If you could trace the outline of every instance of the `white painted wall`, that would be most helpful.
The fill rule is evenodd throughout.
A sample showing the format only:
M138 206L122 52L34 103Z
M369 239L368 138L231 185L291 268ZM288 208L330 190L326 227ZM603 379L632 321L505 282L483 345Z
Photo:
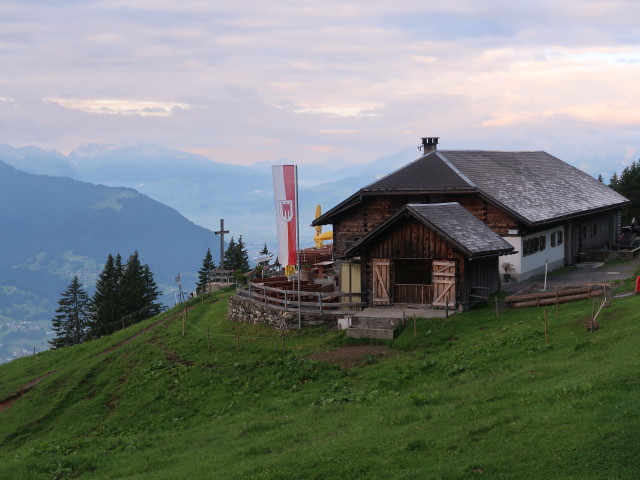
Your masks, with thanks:
M515 237L503 237L506 241L510 243L518 253L506 256L500 257L499 263L500 267L500 273L503 274L502 263L509 262L513 264L514 270L511 274L514 279L522 280L540 274L544 274L545 267L545 263L548 262L548 270L551 271L564 266L564 244L567 240L564 231L564 224L547 230L541 231L531 235ZM524 239L542 236L546 236L546 248L542 251L537 252L523 257ZM556 239L559 231L563 231L563 244L551 248L551 233L556 232Z

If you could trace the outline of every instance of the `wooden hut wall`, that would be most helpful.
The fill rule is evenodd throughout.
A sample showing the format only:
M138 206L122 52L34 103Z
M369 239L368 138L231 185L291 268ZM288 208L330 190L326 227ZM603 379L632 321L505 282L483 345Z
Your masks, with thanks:
M519 228L516 220L508 214L474 194L423 194L415 195L381 194L373 196L364 196L361 203L336 216L333 223L334 247L334 254L337 259L343 257L344 251L404 205L411 203L431 203L458 202L478 218L500 235L507 235L509 230Z
M617 236L616 219L616 215L609 213L591 216L586 218L581 221L581 236L580 245L582 250L593 250L611 246Z
M409 217L400 221L381 234L378 238L371 241L363 255L366 259L365 282L369 299L372 298L373 275L372 266L372 259L387 258L392 260L397 259L448 259L456 261L456 289L458 301L466 301L466 297L460 297L461 287L460 279L464 277L465 257L454 249L452 245L440 235L428 228L413 218ZM391 285L395 284L394 272L392 267L390 281Z
M407 218L398 222L371 242L368 247L368 256L373 258L438 259L452 258L453 246L441 236L413 218Z
M462 287L459 298L462 303L478 300L470 296L473 295L480 295L489 296L494 294L499 291L500 285L499 258L497 255L492 257L480 258L473 260L465 260L465 274L460 278L463 278Z

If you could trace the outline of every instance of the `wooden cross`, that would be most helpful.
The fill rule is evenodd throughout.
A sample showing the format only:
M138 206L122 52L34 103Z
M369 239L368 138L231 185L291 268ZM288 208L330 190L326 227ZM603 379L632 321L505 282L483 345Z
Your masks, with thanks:
M224 219L220 219L220 231L213 232L217 235L220 235L220 270L224 270L224 235L230 232L228 231L230 230L224 230Z

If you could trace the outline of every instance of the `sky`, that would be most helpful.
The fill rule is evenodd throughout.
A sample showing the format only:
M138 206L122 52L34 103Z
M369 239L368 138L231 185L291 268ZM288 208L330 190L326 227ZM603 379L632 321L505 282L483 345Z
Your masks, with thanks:
M0 142L16 146L34 145L67 153L85 144L154 144L200 154L216 161L248 165L259 161L325 164L331 166L365 163L420 144L420 137L438 136L441 149L544 150L590 173L609 176L640 156L640 1L592 0L447 0L294 1L218 0L0 0Z

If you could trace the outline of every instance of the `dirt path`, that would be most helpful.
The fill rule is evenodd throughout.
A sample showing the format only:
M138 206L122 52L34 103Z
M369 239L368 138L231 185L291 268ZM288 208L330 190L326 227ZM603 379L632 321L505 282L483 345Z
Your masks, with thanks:
M54 370L32 380L21 387L17 391L13 393L8 397L0 401L0 412L1 412L7 409L21 397L29 391L44 379L56 372Z
M390 355L394 352L383 346L379 345L358 345L338 348L333 350L317 353L306 358L318 361L340 365L346 368L349 368L361 362L365 356L385 357Z
M165 323L170 323L176 321L182 314L178 313L168 318L163 318L133 335L102 351L89 358L101 356L114 351L133 341L133 340ZM0 412L1 412L7 409L21 397L43 380L54 373L56 371L51 371L30 381L19 388L19 389L0 401Z

